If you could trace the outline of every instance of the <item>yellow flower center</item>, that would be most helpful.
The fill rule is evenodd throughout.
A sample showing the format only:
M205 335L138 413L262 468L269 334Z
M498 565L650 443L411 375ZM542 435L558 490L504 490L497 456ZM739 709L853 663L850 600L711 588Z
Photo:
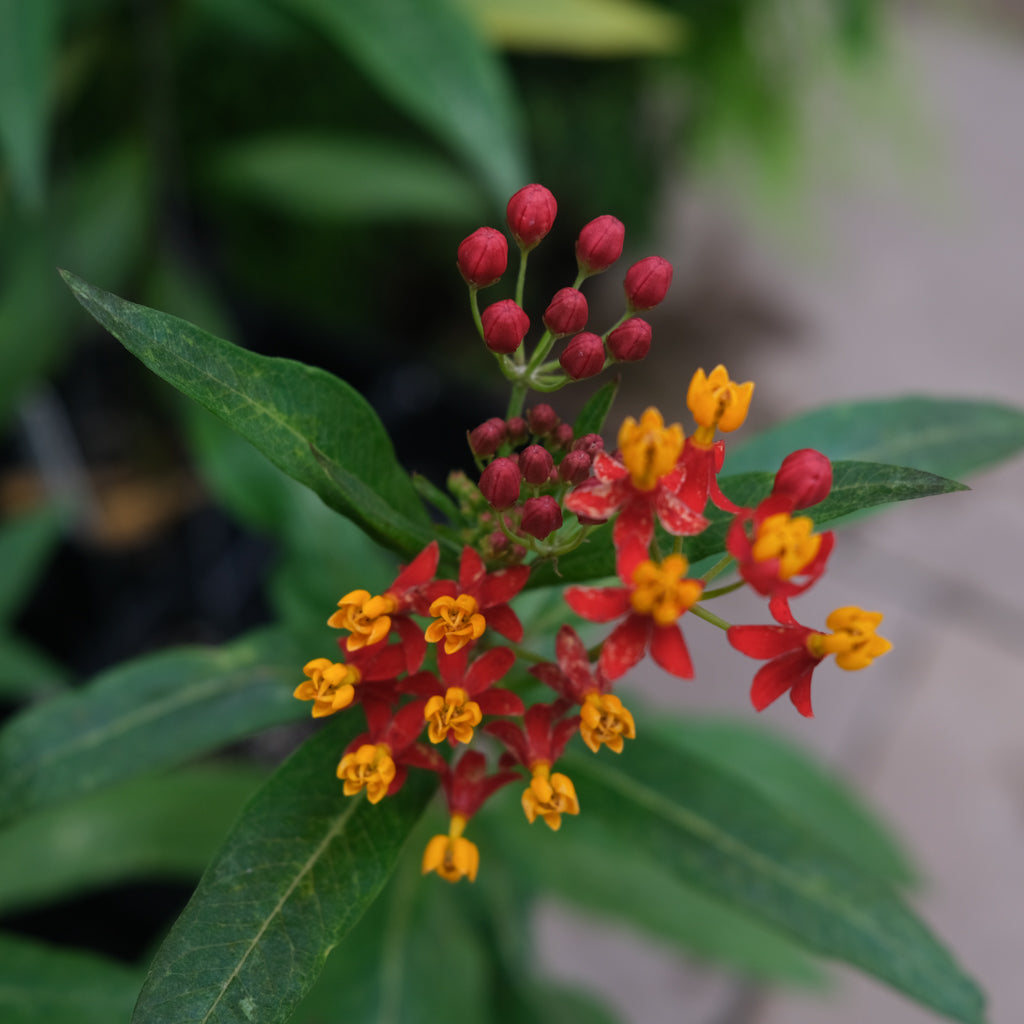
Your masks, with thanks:
M629 471L633 485L640 490L652 490L660 478L672 471L682 450L684 440L682 428L678 423L665 427L661 413L656 408L650 407L642 414L639 423L631 417L627 417L620 428L618 442L623 462Z
M726 432L733 431L742 425L748 413L754 387L753 381L739 384L731 380L724 365L718 364L708 376L703 369L698 369L691 380L687 395L687 404L698 426L693 439L704 447L712 443L716 429Z
M634 719L616 695L593 692L586 695L580 710L580 734L585 743L596 754L602 744L607 745L613 752L622 753L625 739L633 739L636 735Z
M366 590L355 590L342 597L338 603L339 610L332 614L327 623L330 627L350 630L351 635L346 640L346 649L351 652L386 639L391 626L391 616L397 609L397 601L389 594L373 596Z
M449 687L443 697L436 695L429 699L424 709L424 717L428 723L428 734L431 742L438 744L444 740L449 731L453 732L457 741L463 743L471 743L473 735L473 727L480 724L482 715L479 705L470 699L468 694L462 687Z
M835 653L837 666L847 670L857 670L868 666L874 659L887 653L892 647L891 642L874 633L884 617L882 613L865 611L855 606L847 606L835 610L827 617L826 624L832 630L832 634L815 633L808 637L806 645L810 653L819 658Z
M361 680L361 673L356 667L339 663L332 663L328 658L317 658L307 663L302 671L309 678L301 683L292 694L300 700L313 700L312 717L323 717L345 708L352 702L355 692L354 688Z
M365 788L369 802L376 804L386 795L388 789L396 774L396 766L392 757L390 748L384 743L361 745L357 750L344 755L337 768L336 776L344 781L344 792L347 797L356 794Z
M653 617L657 626L666 626L676 621L680 615L699 599L704 586L698 580L684 578L689 566L685 556L674 554L668 556L659 564L651 560L642 561L634 571L632 580L634 588L630 596L631 606L637 613Z
M421 869L423 874L434 872L449 882L454 883L466 876L470 882L475 881L479 864L479 851L475 844L461 836L466 824L466 818L460 814L453 814L448 835L435 835L428 843L423 855Z
M568 777L560 773L550 774L550 765L545 762L537 762L531 768L532 776L530 785L523 793L521 802L527 821L532 824L539 815L551 829L557 831L561 825L561 814L579 814L579 804L573 784Z
M817 556L821 543L821 536L812 533L813 520L805 516L793 518L787 513L780 513L766 517L760 524L752 547L752 557L757 561L779 559L779 580L786 580L800 572Z
M445 653L451 655L482 635L486 627L485 617L479 613L477 601L469 594L462 594L455 598L444 596L437 598L429 607L429 614L436 619L425 630L425 639L432 644L443 640Z

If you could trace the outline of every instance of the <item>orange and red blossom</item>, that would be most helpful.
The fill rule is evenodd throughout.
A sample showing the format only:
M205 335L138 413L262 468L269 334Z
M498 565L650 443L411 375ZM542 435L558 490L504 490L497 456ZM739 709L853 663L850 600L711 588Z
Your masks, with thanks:
M450 655L480 637L488 626L512 642L519 642L523 636L522 624L507 603L525 586L530 570L525 566L511 566L488 574L479 553L466 546L461 557L458 582L446 580L435 583L430 592L433 599L428 613L436 619L426 628L425 639L432 643L444 642L444 652Z
M427 844L421 864L422 873L435 872L449 882L456 882L466 876L471 882L475 880L479 864L479 853L475 845L463 836L467 823L489 797L501 787L520 778L517 772L504 770L490 775L486 774L486 760L483 754L468 750L453 767L446 766L442 773L441 780L451 818L448 835L435 835Z
M555 647L557 664L547 663L530 667L531 673L562 696L580 705L580 735L587 746L596 753L603 744L618 754L622 751L625 739L635 739L636 732L633 717L618 697L610 693L612 683L599 668L592 667L583 642L571 626L563 625L557 634Z
M298 685L293 694L298 700L313 700L312 717L323 717L348 707L356 698L358 684L366 682L380 682L394 679L407 668L406 654L399 645L383 645L370 648L362 648L350 655L348 663L332 662L326 658L315 658L304 666L303 672L309 678Z
M665 530L675 536L696 535L707 527L709 521L686 505L678 494L684 471L676 463L684 442L679 424L666 427L659 411L652 407L645 410L639 422L628 416L619 431L620 460L600 451L595 454L593 465L594 475L581 482L565 498L564 507L589 521L604 521L619 513L613 531L613 541L620 562L632 552L646 553L654 534L653 516L657 516Z
M515 654L509 648L497 647L486 652L467 666L469 649L463 648L451 655L438 652L439 679L431 672L421 672L409 677L402 685L404 690L428 698L422 712L428 726L428 736L432 743L440 743L447 737L453 742L468 743L472 741L473 731L485 715L518 715L523 713L523 704L518 696L507 690L494 687L494 683L505 676L515 662Z
M562 773L551 773L550 765L545 762L537 762L531 766L531 779L529 785L522 795L521 802L525 816L531 825L539 815L553 832L561 828L561 818L562 814L579 815L579 803L572 780Z
M778 625L739 625L730 627L727 632L728 641L736 649L749 656L768 661L755 675L751 691L751 700L756 710L761 711L788 690L794 707L805 717L813 717L811 701L811 681L814 670L826 656L834 654L839 667L850 670L863 668L891 649L891 643L875 633L883 618L882 613L865 611L855 606L847 606L834 610L825 621L831 633L815 631L796 622L787 607L777 617Z
M699 599L703 589L702 581L687 578L688 563L684 556L673 553L659 563L645 558L624 565L624 587L568 587L564 598L574 612L591 621L605 622L625 616L603 643L599 663L600 670L611 680L617 679L640 661L648 650L656 663L670 673L680 678L693 678L692 663L677 619Z
M425 588L433 579L437 569L440 554L438 542L432 541L409 565L402 568L397 577L382 595L375 596L364 590L352 590L338 601L338 610L327 620L330 627L349 630L350 635L343 640L345 651L354 652L386 640L393 626L401 638L409 671L416 671L422 663L426 648L420 628L407 617L410 612L425 614Z
M820 534L813 533L813 521L808 517L790 515L790 498L783 496L769 496L753 510L744 510L733 520L726 537L726 548L736 560L739 574L757 593L770 597L772 614L777 618L788 600L809 588L823 573L834 544L834 535L830 530Z

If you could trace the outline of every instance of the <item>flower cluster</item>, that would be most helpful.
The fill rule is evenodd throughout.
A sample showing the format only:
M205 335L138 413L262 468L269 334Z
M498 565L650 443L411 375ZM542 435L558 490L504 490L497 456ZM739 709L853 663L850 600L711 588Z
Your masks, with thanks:
M516 295L479 309L476 293L499 282L507 270L509 246L504 233L482 226L460 244L457 258L479 335L513 388L507 411L467 431L468 443L479 474L475 482L458 472L448 482L463 541L457 572L441 572L441 546L432 541L380 595L357 589L343 595L327 624L342 631L339 661L320 656L308 662L294 696L311 702L314 718L361 706L367 728L342 752L337 771L344 794L378 802L401 788L410 767L438 773L450 815L449 831L429 840L421 867L450 881L477 877L480 851L464 832L485 801L502 786L521 780L523 814L556 830L581 808L573 781L557 765L576 732L589 750L619 752L638 735L634 718L612 687L646 656L675 677L691 679L695 672L680 622L686 612L724 630L731 646L765 663L755 674L750 700L759 711L788 691L800 714L811 717L811 673L830 654L842 669L861 669L890 648L875 631L883 616L850 605L827 616L827 633L799 624L789 604L822 577L834 545L832 532L818 532L809 513L832 489L830 460L811 448L794 452L782 462L769 494L753 507L738 507L718 484L726 455L723 437L745 423L755 385L733 381L724 366L694 372L684 400L695 424L689 434L653 407L623 419L612 450L597 433L572 427L546 402L524 407L527 391L548 392L649 353L651 325L636 315L666 298L672 266L659 256L639 260L624 275L624 314L601 335L587 330L588 303L580 287L587 278L610 269L623 252L623 223L607 213L589 222L577 235L575 281L555 292L542 315L543 332L529 355L525 343L531 322L521 303L528 254L551 232L558 206L549 190L534 183L511 197L507 225L520 253ZM536 654L512 603L529 583L534 567L604 537L614 552L615 585L568 585L561 596L577 617L609 627L589 650L571 624L558 628L552 662ZM744 584L766 599L772 625L731 625L706 609L707 601ZM725 516L724 557L707 571L694 576L686 546ZM531 678L549 689L550 697L525 706L521 694ZM735 570L739 582L710 591L710 581L724 571ZM547 359L560 339L567 339L558 359Z

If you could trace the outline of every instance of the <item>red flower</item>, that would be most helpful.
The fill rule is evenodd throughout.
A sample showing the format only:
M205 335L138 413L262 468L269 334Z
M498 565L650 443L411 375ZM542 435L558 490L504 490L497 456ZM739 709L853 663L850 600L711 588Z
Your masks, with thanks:
M834 543L834 534L830 531L820 534L812 533L813 521L807 516L794 517L789 514L793 504L787 495L768 497L753 510L744 510L733 520L726 538L727 551L737 559L739 573L755 591L770 598L770 612L779 621L787 621L789 599L807 590L823 574Z
M677 620L699 598L703 588L702 582L684 577L689 564L683 556L672 554L658 564L646 558L622 565L625 587L568 587L564 598L573 611L590 621L605 622L625 616L604 642L599 661L599 669L611 680L617 679L640 661L648 649L657 664L678 678L693 678L692 662Z
M563 717L569 705L564 701L557 701L551 704L534 704L525 711L522 726L509 721L495 721L485 725L485 731L499 739L506 747L513 760L532 770L538 764L553 765L562 754L566 745L578 727L578 719Z
M686 440L680 460L683 473L679 494L683 502L689 507L699 512L703 511L710 497L713 504L724 511L735 514L742 511L724 495L717 482L717 475L721 470L724 461L725 451L724 441L720 439L710 444L700 444L692 435Z
M516 771L503 770L491 775L486 775L486 759L482 753L475 751L466 751L454 767L447 767L441 778L450 813L462 815L467 820L474 816L486 800L501 787L520 778Z

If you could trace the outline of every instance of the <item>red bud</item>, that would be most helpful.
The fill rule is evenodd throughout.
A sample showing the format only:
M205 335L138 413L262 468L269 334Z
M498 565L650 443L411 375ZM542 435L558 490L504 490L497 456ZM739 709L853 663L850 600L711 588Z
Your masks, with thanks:
M556 448L565 449L569 448L573 440L573 428L571 424L563 422L558 424L553 432L552 439L553 446Z
M541 184L528 184L515 193L510 200L507 207L507 221L514 237L521 248L528 251L535 247L544 236L551 230L557 211L557 203L552 193Z
M592 462L590 455L583 449L574 449L564 456L558 468L559 478L563 481L574 485L581 482L589 476Z
M506 425L507 429L508 440L514 444L520 443L527 438L529 432L526 420L522 417L518 416L509 418Z
M504 420L494 417L477 426L469 435L469 443L472 451L479 456L493 455L505 440L507 435L506 425Z
M594 376L603 369L605 361L604 343L598 335L586 331L575 336L569 343L559 359L560 365L571 378L578 380Z
M543 321L548 330L556 337L573 334L581 330L586 324L588 316L588 304L583 294L577 289L567 287L561 289L556 293L544 314Z
M521 532L542 540L561 527L563 522L561 509L557 501L551 496L543 496L528 499L524 504L520 527Z
M534 485L540 485L547 482L554 465L552 456L543 446L534 444L527 447L520 453L519 466L523 479L528 483Z
M531 433L536 436L543 436L553 431L561 421L552 407L545 403L538 403L530 408L527 412L527 422Z
M619 361L637 361L643 359L650 349L652 333L650 325L640 317L631 317L608 335L608 348L613 358Z
M485 343L490 350L499 354L510 354L520 346L530 326L529 316L512 300L507 299L493 303L484 310L481 315Z
M500 457L495 459L484 469L479 482L479 489L487 501L496 509L506 509L515 504L519 497L521 481L520 471L515 461L509 458Z
M495 229L482 226L461 242L458 248L457 265L463 277L470 286L476 288L483 288L495 283L504 273L507 267L508 251L507 241L504 235Z
M576 244L576 257L580 271L589 276L605 271L620 257L623 248L625 228L621 221L610 215L602 215L589 222L581 231Z
M589 433L577 439L572 444L572 451L582 450L592 459L597 453L604 450L604 442L601 436L596 433Z
M673 273L672 265L666 260L660 257L652 256L643 259L633 265L627 272L625 280L625 291L631 311L641 311L655 307L663 301L670 285Z
M825 499L831 490L832 482L832 468L829 459L823 454L813 449L804 449L793 452L784 459L776 475L772 492L773 496L783 496L792 501L794 510L807 508Z

